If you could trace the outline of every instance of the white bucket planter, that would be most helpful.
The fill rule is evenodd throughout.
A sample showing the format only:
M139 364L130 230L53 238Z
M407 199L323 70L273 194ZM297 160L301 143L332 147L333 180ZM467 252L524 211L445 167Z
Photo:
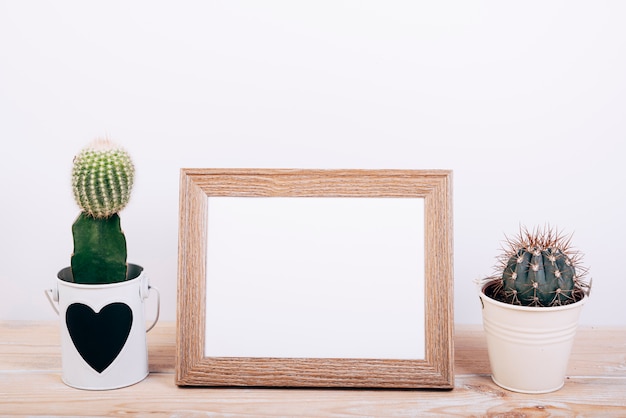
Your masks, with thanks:
M508 304L497 301L484 294L483 287L480 293L483 311L483 326L485 331L493 381L501 387L512 391L526 393L545 393L559 390L564 384L566 371L581 309L587 300L587 296L575 303L557 307L527 307Z
M128 281L110 284L81 284L71 283L72 275L70 267L62 269L58 274L55 288L46 291L46 295L61 319L62 381L68 385L79 389L100 390L116 389L134 384L144 379L148 374L146 332L153 328L158 320L160 300L158 289L150 286L141 266L128 264ZM146 331L143 301L148 297L151 289L157 290L157 313L154 321Z

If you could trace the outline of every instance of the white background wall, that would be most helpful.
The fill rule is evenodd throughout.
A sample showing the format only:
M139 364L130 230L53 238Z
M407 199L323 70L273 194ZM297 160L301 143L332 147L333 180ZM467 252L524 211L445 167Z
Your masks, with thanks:
M129 260L143 265L162 294L163 319L175 319L179 168L184 167L403 168L446 168L454 170L455 252L455 318L458 323L480 323L480 307L472 281L490 273L504 234L515 234L520 224L531 226L549 223L574 234L574 245L584 252L594 280L593 298L582 313L584 325L626 325L626 275L621 265L625 253L626 215L624 144L626 129L626 3L621 1L292 1L17 1L0 0L0 272L0 319L55 319L42 291L52 286L57 271L68 264L72 247L70 226L79 212L72 199L69 179L72 157L94 137L107 135L129 149L138 173L131 203L121 214L129 246Z

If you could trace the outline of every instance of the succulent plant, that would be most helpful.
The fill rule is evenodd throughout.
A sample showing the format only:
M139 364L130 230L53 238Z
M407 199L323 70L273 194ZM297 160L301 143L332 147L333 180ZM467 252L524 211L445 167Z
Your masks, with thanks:
M134 178L134 166L128 153L107 139L96 139L75 157L72 173L72 185L74 197L80 208L94 218L106 218L123 209L127 204L129 200Z
M581 263L582 255L571 247L571 236L566 236L548 226L530 231L522 227L515 238L506 240L507 244L499 258L497 269L497 275L487 278L487 283L484 289L487 296L505 303L525 306L548 307L565 305L579 301L590 291L591 283L584 280L587 270Z
M128 204L134 179L134 166L128 152L107 139L96 139L75 157L72 172L72 186L74 198L82 211L72 226L74 249L71 259L72 275L75 283L103 284L117 282L126 280L127 265L126 261L127 255L126 240L120 224L119 212Z

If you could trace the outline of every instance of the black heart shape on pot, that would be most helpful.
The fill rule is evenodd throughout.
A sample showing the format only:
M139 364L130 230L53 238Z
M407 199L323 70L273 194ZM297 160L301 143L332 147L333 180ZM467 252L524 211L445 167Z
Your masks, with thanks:
M95 313L90 306L79 303L70 304L66 311L66 323L71 338L77 350L83 359L98 373L102 373L117 357L127 341L132 325L133 317L131 308L124 303L116 302L102 308L99 313Z

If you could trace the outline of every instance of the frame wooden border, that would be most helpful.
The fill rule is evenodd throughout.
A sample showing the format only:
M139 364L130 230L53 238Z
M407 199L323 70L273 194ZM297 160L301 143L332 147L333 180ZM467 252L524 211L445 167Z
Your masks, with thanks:
M181 169L180 186L180 210L176 360L176 384L180 386L329 387L394 388L425 388L452 389L454 385L453 356L453 259L452 172L448 170L317 170L295 169ZM320 197L424 197L425 217L425 360L294 358L251 358L205 357L205 271L207 236L207 196Z

